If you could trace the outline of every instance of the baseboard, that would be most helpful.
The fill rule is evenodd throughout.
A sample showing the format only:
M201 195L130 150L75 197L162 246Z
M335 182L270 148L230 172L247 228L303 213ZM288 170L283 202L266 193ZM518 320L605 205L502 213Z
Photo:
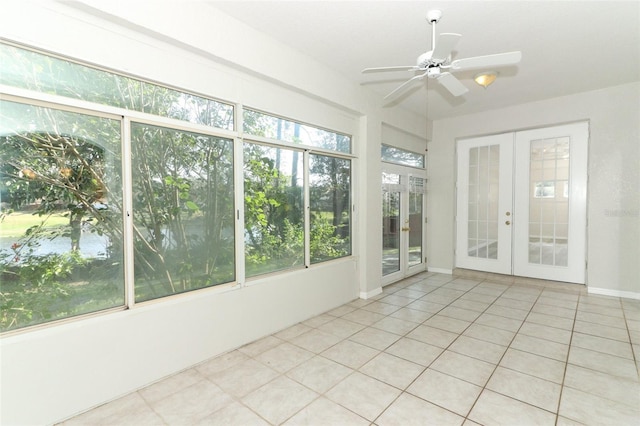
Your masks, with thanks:
M593 294L632 299L640 300L640 293L636 292L623 291L611 289L601 288L596 288L588 286L587 289L588 293Z
M432 272L437 273L452 275L453 271L452 269L436 268L429 267L427 268L428 272Z
M362 299L368 299L378 295L382 293L382 287L378 287L378 288L371 290L367 292L360 292L359 297Z

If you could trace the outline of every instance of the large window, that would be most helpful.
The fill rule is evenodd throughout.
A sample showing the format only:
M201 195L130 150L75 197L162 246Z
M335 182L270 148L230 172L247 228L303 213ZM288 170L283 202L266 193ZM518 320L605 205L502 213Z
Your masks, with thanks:
M311 154L309 167L310 214L310 254L312 263L333 259L351 254L351 205L350 194L351 160L322 155Z
M245 109L243 129L256 140L240 142L240 132L234 133L234 106L217 101L0 42L0 84L7 87L0 100L0 333L110 308L128 309L142 302L236 281L236 276L248 277L300 268L351 254L351 138L343 134ZM236 229L244 211L244 230ZM244 265L238 265L235 259L244 257ZM235 204L243 199L244 209Z
M304 242L303 155L298 151L247 143L244 149L244 193L245 215L245 253L246 277L302 266L304 262Z
M402 165L419 168L425 168L425 155L416 153L410 151L388 145L382 144L381 149L381 157L382 161Z
M0 332L112 307L124 305L122 202L120 161L121 121L117 120L0 100L0 192L2 206L0 236Z
M141 124L132 123L132 153L135 287L136 301L142 301L231 281L235 277L234 261L233 144L231 140Z

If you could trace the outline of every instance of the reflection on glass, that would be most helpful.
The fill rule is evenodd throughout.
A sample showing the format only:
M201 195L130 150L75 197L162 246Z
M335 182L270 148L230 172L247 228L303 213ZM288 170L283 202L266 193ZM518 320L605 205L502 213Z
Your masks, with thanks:
M245 217L245 264L247 277L303 266L304 261L303 164L303 154L298 151L246 143L244 147L244 195Z
M249 109L244 109L243 122L244 132L251 135L265 137L339 152L347 153L351 153L351 139L349 136L308 125L288 120Z
M124 305L122 200L121 183L121 121L0 100L0 195L2 206L2 219L0 223L0 296L0 332Z
M351 251L350 181L351 177L351 160L321 155L311 154L309 160L310 226L310 248L311 264L350 255Z
M135 291L137 302L232 281L235 275L234 258L233 150L232 140L135 123L132 123L132 170L133 184Z
M421 154L416 153L399 148L382 144L381 149L381 157L382 161L394 163L413 167L424 168L425 166L425 156Z
M467 226L468 238L468 256L489 259L497 259L498 249L498 233L499 169L500 153L498 145L471 148L469 154L469 175L468 222Z
M383 276L400 270L400 175L388 173L383 173L383 190L382 199L383 221L382 225L383 231Z
M530 178L531 186L529 216L529 263L558 266L567 266L569 207L569 137L564 137L532 141L530 147Z

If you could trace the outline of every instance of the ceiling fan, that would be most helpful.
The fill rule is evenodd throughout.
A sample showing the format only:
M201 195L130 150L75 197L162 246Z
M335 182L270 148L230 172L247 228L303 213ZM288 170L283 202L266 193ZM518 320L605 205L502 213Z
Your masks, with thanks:
M451 72L482 68L489 68L515 64L520 62L522 56L520 51L458 59L451 62L451 53L462 35L454 33L440 33L436 44L436 26L442 15L441 10L433 10L428 12L426 19L432 27L432 43L431 50L418 56L416 65L370 68L363 69L362 73L390 72L395 71L416 71L421 73L409 79L383 98L386 99L392 98L399 95L408 89L413 84L422 80L426 77L435 79L454 96L461 96L469 90Z

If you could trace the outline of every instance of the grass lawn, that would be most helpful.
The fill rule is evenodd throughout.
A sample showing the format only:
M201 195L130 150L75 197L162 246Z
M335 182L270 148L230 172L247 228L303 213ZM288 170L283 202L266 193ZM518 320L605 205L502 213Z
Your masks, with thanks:
M5 216L3 221L0 224L0 237L19 237L23 235L27 229L35 225L38 225L45 221L47 227L53 227L63 225L68 225L69 219L63 216L63 213L58 213L47 216L39 216L31 213L15 212Z

